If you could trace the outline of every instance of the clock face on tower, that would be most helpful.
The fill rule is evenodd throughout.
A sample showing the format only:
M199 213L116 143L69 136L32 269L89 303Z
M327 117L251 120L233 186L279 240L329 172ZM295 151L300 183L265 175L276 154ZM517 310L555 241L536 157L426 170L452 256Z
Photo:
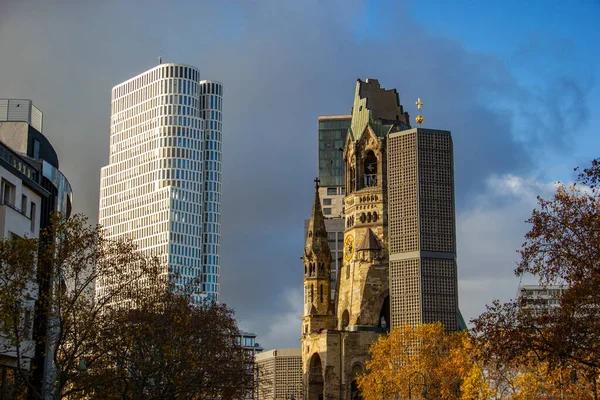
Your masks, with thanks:
M354 252L354 248L353 241L354 241L353 236L349 235L345 238L344 245L344 257L346 261L349 261L352 257Z

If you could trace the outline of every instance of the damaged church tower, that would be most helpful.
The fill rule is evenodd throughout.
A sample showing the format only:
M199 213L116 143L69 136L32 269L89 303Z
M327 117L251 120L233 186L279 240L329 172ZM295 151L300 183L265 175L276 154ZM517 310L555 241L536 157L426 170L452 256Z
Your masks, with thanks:
M370 345L393 326L440 321L450 330L457 330L458 316L452 143L450 132L418 128L411 129L408 113L404 112L397 91L381 89L378 80L357 81L351 124L343 151L346 170L345 224L343 262L338 274L335 298L330 300L330 275L331 255L317 188L304 250L304 314L302 318L302 355L304 392L307 400L360 398L355 378L364 371Z

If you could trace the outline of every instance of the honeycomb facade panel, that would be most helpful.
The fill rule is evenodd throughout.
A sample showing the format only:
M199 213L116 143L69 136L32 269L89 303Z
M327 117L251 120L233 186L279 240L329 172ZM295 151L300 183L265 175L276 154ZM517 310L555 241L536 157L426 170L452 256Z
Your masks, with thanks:
M421 310L421 271L419 258L390 261L390 293L391 323L393 327L401 326L406 324L413 325L419 324L422 319Z
M458 299L456 257L453 152L452 138L449 131L430 130L418 128L390 134L388 140L388 197L390 268L390 298L392 327L408 324L430 323L440 321L450 330L458 330ZM415 290L415 279L419 280L418 290ZM413 298L418 295L418 301Z

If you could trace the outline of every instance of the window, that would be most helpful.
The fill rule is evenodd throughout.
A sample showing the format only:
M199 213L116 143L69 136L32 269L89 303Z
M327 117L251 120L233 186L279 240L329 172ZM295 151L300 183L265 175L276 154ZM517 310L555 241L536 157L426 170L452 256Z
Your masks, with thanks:
M26 215L27 207L27 202L28 200L26 195L22 194L21 203L21 212L25 215Z
M324 208L323 210L323 214L326 215L331 215L332 213L332 209L330 208Z
M336 195L337 193L337 188L333 187L335 188L327 188L327 195Z
M30 211L31 229L30 227L31 232L34 232L35 230L36 212L36 204L33 202L32 201L30 207Z
M33 139L33 158L38 159L40 158L40 143L37 139Z
M13 185L8 182L2 179L1 184L1 192L2 204L6 204L14 206L16 192L15 194L15 189L14 185Z
M331 205L332 203L332 199L328 198L324 198L323 201L323 205Z

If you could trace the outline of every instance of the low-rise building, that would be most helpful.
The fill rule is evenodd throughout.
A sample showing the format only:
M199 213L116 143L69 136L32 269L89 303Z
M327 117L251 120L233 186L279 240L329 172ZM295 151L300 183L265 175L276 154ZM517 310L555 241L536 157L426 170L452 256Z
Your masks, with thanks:
M72 189L67 179L60 170L58 156L54 148L46 136L42 133L43 123L43 114L29 99L0 99L0 160L3 169L12 166L13 170L7 170L17 177L17 180L3 179L0 194L4 209L4 227L0 226L0 233L6 237L22 236L37 237L39 232L50 225L52 213L57 212L68 219L72 210ZM38 391L47 392L51 384L56 381L56 371L53 365L53 341L57 334L56 328L49 320L50 313L48 302L40 301L50 295L56 283L54 266L49 260L37 264L37 279L31 288L32 296L25 296L27 300L23 307L26 312L29 304L36 303L33 321L33 337L35 344L35 354L25 362L21 362L21 368L28 368L31 360L33 373L32 384ZM35 196L34 192L40 195L39 199ZM20 178L21 186L16 184Z
M263 352L255 356L256 372L255 400L282 400L299 399L303 398L302 373L302 357L300 348L287 348L285 349L276 349Z
M255 341L257 336L255 333L242 331L240 332L239 341L240 345L249 353L254 357L257 354L261 353L264 349L261 345Z

